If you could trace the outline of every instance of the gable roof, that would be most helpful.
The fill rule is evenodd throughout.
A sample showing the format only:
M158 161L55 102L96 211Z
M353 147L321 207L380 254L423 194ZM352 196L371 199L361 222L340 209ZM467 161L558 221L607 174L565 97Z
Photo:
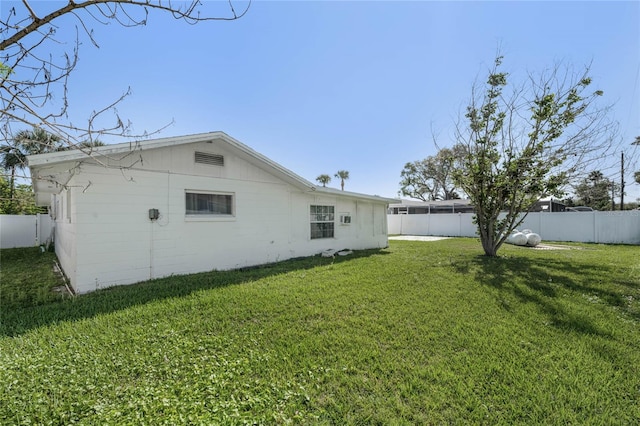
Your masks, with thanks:
M363 199L371 201L390 203L397 202L397 200L373 195L362 194L318 186L273 161L223 132L218 131L175 137L171 137L101 146L82 150L77 149L29 156L27 159L31 174L33 186L36 197L36 205L49 205L50 194L59 192L60 186L64 186L73 175L73 171L81 162L108 160L118 155L124 155L137 151L144 151L161 148L195 143L210 142L222 143L236 155L254 165L278 177L288 183L302 190L313 191L332 195Z

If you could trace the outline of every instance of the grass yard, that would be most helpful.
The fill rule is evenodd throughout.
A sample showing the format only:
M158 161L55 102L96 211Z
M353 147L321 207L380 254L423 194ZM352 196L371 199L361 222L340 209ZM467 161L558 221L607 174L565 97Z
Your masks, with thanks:
M0 309L4 312L30 306L38 305L60 300L63 296L59 293L54 293L52 289L64 284L54 271L53 265L56 260L56 255L52 252L41 253L39 247L21 248L0 250Z
M47 267L42 269L42 276L7 273L19 262L50 262L50 253L5 250L1 252L2 269L0 343L0 424L388 424L639 424L640 412L640 246L573 245L574 250L536 250L506 245L498 258L483 258L477 239L453 239L434 242L392 241L389 249L357 252L334 260L318 257L288 261L261 268L173 277L132 286L110 289L72 299L54 300L28 296L24 286L50 286Z

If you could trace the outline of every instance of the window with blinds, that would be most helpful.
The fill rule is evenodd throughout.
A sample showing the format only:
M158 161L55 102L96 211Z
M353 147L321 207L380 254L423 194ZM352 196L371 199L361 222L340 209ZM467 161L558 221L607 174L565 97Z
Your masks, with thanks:
M233 194L217 193L206 193L186 192L186 215L189 216L208 215L229 216L233 216Z

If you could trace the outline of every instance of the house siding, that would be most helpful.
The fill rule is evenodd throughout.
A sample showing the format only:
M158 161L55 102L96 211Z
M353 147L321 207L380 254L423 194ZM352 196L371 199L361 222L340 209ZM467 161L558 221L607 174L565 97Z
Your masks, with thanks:
M67 185L70 190L70 220L66 219L66 213L56 220L56 251L75 291L83 293L115 285L128 284L169 275L231 269L279 261L295 257L314 255L326 249L359 249L387 247L386 203L367 202L344 196L319 195L310 189L305 191L286 183L259 167L214 144L199 143L139 152L126 157L97 164L84 163L79 166ZM186 190L226 192L234 194L235 214L233 218L193 219L185 217L185 194ZM335 238L311 240L309 206L313 204L335 205ZM194 164L195 150L224 156L225 166ZM353 221L352 225L339 225L339 213L351 213ZM160 210L159 220L151 221L148 217L148 210L153 208ZM54 200L67 208L66 190Z

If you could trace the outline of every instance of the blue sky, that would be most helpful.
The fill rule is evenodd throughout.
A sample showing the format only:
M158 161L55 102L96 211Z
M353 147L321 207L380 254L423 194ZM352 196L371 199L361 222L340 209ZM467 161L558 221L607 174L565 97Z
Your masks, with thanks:
M499 45L505 57L505 69L515 76L540 71L561 61L580 69L590 63L594 87L603 90L605 103L616 103L611 117L620 123L622 140L631 142L640 132L640 2L412 2L255 1L246 16L234 22L205 22L193 26L153 12L144 28L124 28L117 25L92 25L100 48L95 48L84 37L78 66L69 83L70 119L78 123L131 87L132 95L117 107L120 115L132 120L134 132L151 131L174 121L160 136L169 136L221 130L309 180L344 169L351 173L346 190L397 197L401 170L406 162L419 160L438 151L430 137L433 129L441 146L452 145L452 124L467 102L474 79L484 77ZM61 20L58 38L71 40L76 20ZM204 2L204 11L223 11L227 2ZM605 173L619 180L619 153ZM640 184L627 185L627 201L640 197ZM630 146L625 151L628 157L640 154ZM640 170L640 162L627 166ZM632 169L625 179L632 183ZM340 187L336 178L329 186Z

